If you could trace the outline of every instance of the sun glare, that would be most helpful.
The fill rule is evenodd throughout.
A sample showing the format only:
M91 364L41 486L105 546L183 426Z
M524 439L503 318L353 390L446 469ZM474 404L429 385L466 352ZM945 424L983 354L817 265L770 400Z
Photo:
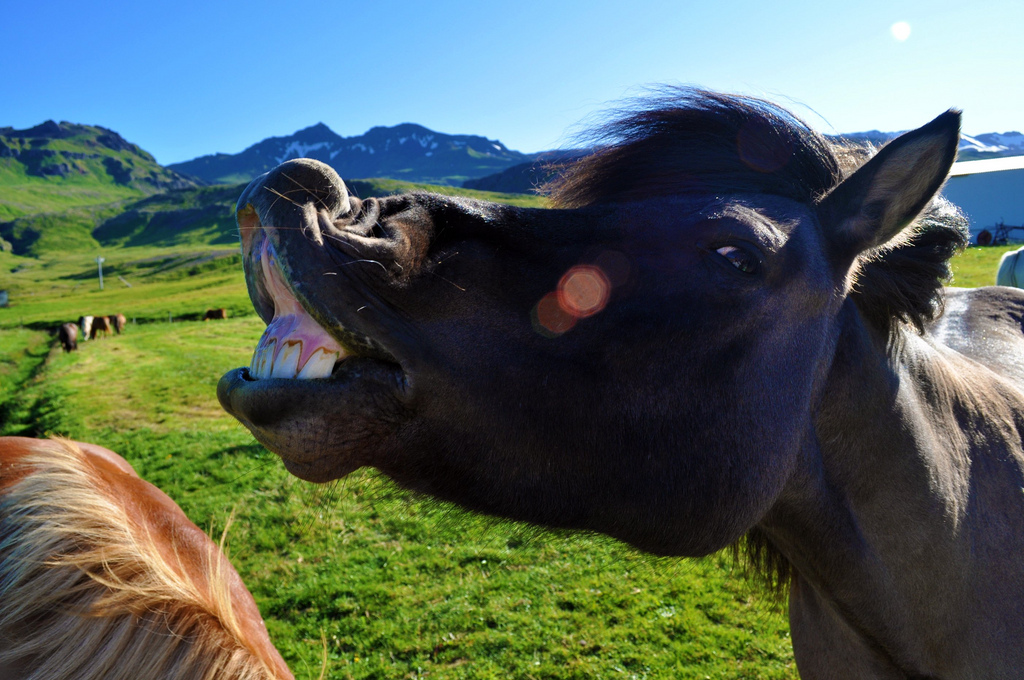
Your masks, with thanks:
M895 23L890 27L890 31L895 39L901 42L906 41L909 37L911 32L911 28L910 24L904 21L900 21Z

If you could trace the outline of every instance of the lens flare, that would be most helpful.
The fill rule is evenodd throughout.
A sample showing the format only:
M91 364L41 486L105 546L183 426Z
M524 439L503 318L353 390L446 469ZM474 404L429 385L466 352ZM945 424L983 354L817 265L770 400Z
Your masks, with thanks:
M533 321L535 330L542 335L551 338L559 336L570 330L576 323L577 317L566 311L561 305L556 292L551 292L541 299L533 310Z
M551 338L557 337L572 329L580 319L595 315L604 309L610 297L612 284L608 276L601 267L594 265L578 265L571 268L560 280L556 290L546 295L537 303L532 312L533 325L537 332ZM623 277L628 276L628 260L624 264L618 260L622 258L612 258L619 266Z
M603 310L607 303L611 292L611 285L608 278L600 268L592 265L581 265L572 268L560 280L557 291L559 303L565 311L578 318L584 318L595 314Z

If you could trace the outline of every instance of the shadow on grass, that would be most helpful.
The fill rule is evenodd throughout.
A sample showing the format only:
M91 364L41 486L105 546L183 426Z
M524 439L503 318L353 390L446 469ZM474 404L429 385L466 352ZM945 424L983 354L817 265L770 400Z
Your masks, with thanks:
M73 419L68 417L70 413L66 401L70 393L62 388L48 386L40 390L32 389L32 385L38 381L47 368L54 349L52 338L24 350L20 361L28 369L20 379L16 378L0 397L0 434L11 436L39 437L51 434L66 434Z
M220 460L231 457L242 456L259 459L270 455L262 445L256 442L249 444L235 445L212 451L207 457L211 460Z

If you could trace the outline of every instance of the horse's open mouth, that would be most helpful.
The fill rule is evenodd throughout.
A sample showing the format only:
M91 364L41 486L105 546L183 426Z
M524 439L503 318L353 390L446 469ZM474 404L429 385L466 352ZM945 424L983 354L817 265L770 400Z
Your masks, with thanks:
M251 296L256 310L268 325L258 343L249 366L228 372L218 384L218 398L225 409L243 423L259 441L280 456L292 473L307 480L321 482L339 477L367 463L367 451L396 423L409 386L403 367L379 342L346 328L337 316L349 317L348 304L331 310L321 309L317 300L305 300L302 279L294 281L267 234L261 231L250 245L247 270Z
M349 357L362 356L373 358L398 366L398 361L372 339L352 332L338 324L333 324L334 336L308 313L285 280L278 257L269 239L262 238L253 269L270 299L261 300L262 315L272 317L256 348L245 376L246 380L289 379L309 380L328 378L335 374Z
M362 262L360 252L350 252L326 242L319 222L336 218L348 205L340 178L313 162L295 163L252 182L239 200L237 214L247 286L254 308L267 325L248 366L228 371L218 383L217 394L221 405L251 431L257 440L282 458L291 473L311 481L328 481L372 462L406 416L412 391L407 346L394 331L394 315L369 282L348 264ZM297 184L304 186L302 192L290 191ZM333 232L336 241L345 235ZM317 193L304 193L311 186Z
M350 353L307 313L285 282L281 273L272 247L268 239L263 239L258 260L263 279L264 287L270 295L273 306L273 317L262 336L253 355L247 376L249 380L270 378L301 379L313 379L329 377L335 369Z

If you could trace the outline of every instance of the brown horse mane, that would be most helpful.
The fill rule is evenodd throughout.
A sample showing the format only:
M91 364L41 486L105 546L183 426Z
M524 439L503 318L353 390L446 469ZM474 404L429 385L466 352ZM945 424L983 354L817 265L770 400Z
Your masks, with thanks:
M572 208L677 195L747 193L777 195L814 207L836 186L871 157L875 149L824 136L778 105L758 98L686 88L668 88L631 104L586 139L596 151L559 168L559 175L544 188L555 207ZM904 328L922 332L926 323L942 314L942 286L953 277L948 260L968 244L969 234L965 217L951 204L939 195L894 241L861 255L853 268L849 294L867 323L889 338L890 348L896 345ZM787 593L792 567L761 530L754 526L733 548L733 553L752 578L778 597Z
M587 138L596 151L564 166L546 189L556 207L572 208L677 195L747 193L777 195L813 206L872 155L873 149L824 136L778 105L758 98L712 92L691 88L666 88L649 97L637 100ZM904 324L921 331L925 323L941 314L941 286L952 277L948 260L967 245L969 234L965 218L949 203L938 196L898 239L859 257L849 294L868 322L892 338Z
M150 528L134 518L116 494L110 492L77 444L59 439L45 454L30 453L11 466L0 497L0 649L0 668L19 667L28 679L126 680L143 676L153 678L267 680L277 677L265 661L248 645L233 608L225 571L230 568L219 555L210 554L207 586L195 582L172 564L160 550Z

